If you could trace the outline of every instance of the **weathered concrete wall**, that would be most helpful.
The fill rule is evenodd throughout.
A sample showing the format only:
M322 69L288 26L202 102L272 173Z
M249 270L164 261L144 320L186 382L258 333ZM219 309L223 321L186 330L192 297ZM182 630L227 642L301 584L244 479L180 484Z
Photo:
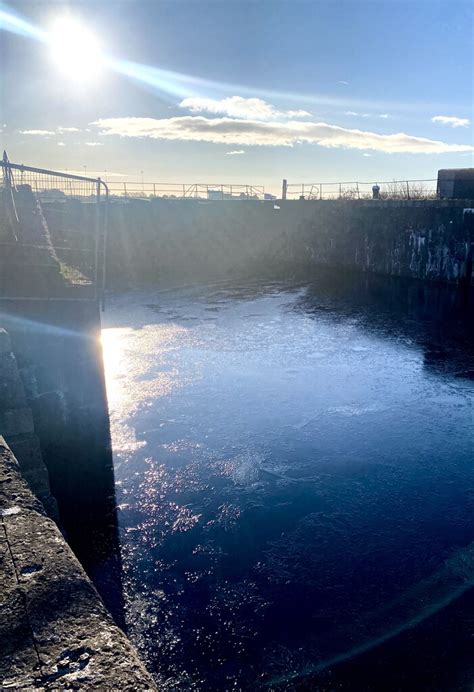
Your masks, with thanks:
M467 203L431 201L378 202L368 201L345 204L335 202L322 204L317 215L305 221L298 229L295 257L304 262L310 256L312 263L357 270L391 276L397 276L453 283L472 282L472 255L474 239L472 216L463 214Z
M28 404L23 383L20 376L16 359L12 351L10 337L4 329L0 328L0 433L8 439L10 446L18 459L23 476L27 481L32 491L42 503L50 517L59 522L59 516L57 504L51 493L48 473L42 457L39 440L35 432L33 416L31 408Z
M131 644L107 612L98 594L53 521L49 519L21 476L18 464L4 440L0 437L0 683L1 689L30 690L157 690Z
M131 200L127 202L112 201L109 206L108 285L138 285L146 281L178 281L228 276L232 274L290 271L299 266L327 266L388 275L456 283L464 281L471 271L473 242L472 217L467 222L462 209L474 206L472 202L444 201L286 201L282 202L173 200L158 199L149 201ZM61 215L53 205L44 212L56 234L55 219L69 219L69 225L84 224L84 229L93 227L92 210L73 202L63 204Z
M43 459L48 471L52 494L59 505L60 523L71 546L97 587L117 621L122 622L122 598L120 560L118 545L113 469L100 337L100 318L98 306L93 302L67 301L0 301L0 325L8 330L21 377L27 408L32 411L35 434L39 440ZM0 429L19 455L23 465L25 456L18 443Z

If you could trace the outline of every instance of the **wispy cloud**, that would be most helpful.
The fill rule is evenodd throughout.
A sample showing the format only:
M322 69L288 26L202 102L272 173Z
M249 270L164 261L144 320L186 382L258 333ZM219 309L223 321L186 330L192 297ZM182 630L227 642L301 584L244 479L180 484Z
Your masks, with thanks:
M66 146L65 142L59 141L61 142L57 142L57 146L63 147Z
M344 112L344 114L348 116L361 117L365 117L363 118L369 117L370 114L368 113L361 113L354 111L349 110Z
M23 134L37 136L42 136L46 137L53 136L57 134L65 134L69 133L80 132L80 129L76 127L63 127L59 126L54 130L36 129L24 130L20 130L20 133Z
M348 81L344 80L338 80L338 83L342 85L348 85L349 83Z
M245 150L234 150L226 152L226 155L243 155L246 153Z
M468 127L470 123L470 120L466 118L461 118L454 116L448 116L438 115L431 118L432 122L441 124L449 126L453 128Z
M302 110L295 110L281 111L277 109L271 104L259 98L246 98L239 96L233 96L218 100L209 98L197 97L190 97L185 99L179 104L181 108L187 109L194 113L200 112L204 112L213 114L226 115L233 118L240 118L267 121L275 119L282 119L306 117L312 116L308 111Z
M371 117L376 118L387 119L391 117L389 113L378 113L358 112L349 110L344 112L345 115L356 117L369 118Z
M20 134L26 135L37 136L42 136L46 137L55 135L55 131L39 129L33 129L29 130L20 130Z
M346 128L322 122L302 121L275 121L267 122L237 118L207 118L203 116L185 116L161 119L134 117L126 117L99 119L92 124L98 127L102 135L117 135L123 137L136 137L166 140L197 141L245 146L292 146L299 143L309 143L328 148L345 148L363 150L374 150L389 153L436 153L474 151L474 146L467 144L453 144L421 137L412 136L405 133L383 134L355 129Z
M99 146L103 146L103 142L98 142L93 141L89 142L85 142L86 146L95 147Z

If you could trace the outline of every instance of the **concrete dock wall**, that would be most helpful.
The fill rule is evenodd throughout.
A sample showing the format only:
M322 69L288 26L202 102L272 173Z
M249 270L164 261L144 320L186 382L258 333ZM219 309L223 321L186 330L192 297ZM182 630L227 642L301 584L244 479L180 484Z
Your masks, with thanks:
M14 384L12 378L0 375L0 380L11 397L17 387L20 397L13 423L16 428L6 428L4 420L0 431L14 450L29 481L32 475L39 481L39 471L44 461L51 491L59 509L59 523L70 545L100 592L111 612L119 623L123 622L123 609L113 469L100 337L100 315L98 306L94 301L0 300L0 325L9 332L9 350L15 355L3 358L9 364L14 362L21 379ZM28 441L36 442L36 448L26 446ZM45 499L46 488L39 498ZM37 492L38 484L31 487Z
M32 409L27 399L24 385L20 375L16 358L12 350L10 336L4 329L0 328L0 430L3 435L8 438L10 446L19 461L22 474L27 481L34 494L42 503L50 517L59 523L59 514L56 501L51 493L48 472L43 459L39 439L35 431Z
M330 200L324 201L280 201L276 202L238 201L170 200L112 200L109 206L108 278L109 286L214 278L232 275L290 271L300 266L313 267L322 266L451 283L472 282L473 215L464 215L464 208L474 206L473 202L431 200L421 201ZM75 228L82 223L85 231L93 225L92 210L77 202L64 202L60 214L53 204L44 210L53 234L60 233L57 218Z
M2 689L28 690L156 690L155 684L141 662L135 650L124 634L113 622L94 587L53 521L47 517L41 504L33 495L21 475L18 463L2 437L0 437L0 639L0 685Z

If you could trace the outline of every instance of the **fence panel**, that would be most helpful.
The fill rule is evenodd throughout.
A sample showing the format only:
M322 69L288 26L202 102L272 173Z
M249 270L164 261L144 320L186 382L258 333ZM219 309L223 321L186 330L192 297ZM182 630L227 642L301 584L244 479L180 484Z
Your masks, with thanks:
M428 179L426 180L401 180L377 182L364 182L354 181L348 182L286 183L286 199L323 200L337 199L348 200L365 200L374 198L374 186L379 188L375 195L379 199L403 200L432 199L437 198L437 179Z
M0 238L0 248L5 266L9 259L26 273L39 278L43 274L51 293L48 298L83 300L96 300L103 295L105 284L105 268L108 190L107 185L98 178L92 178L11 163L5 154L0 164L2 168L1 193L3 198L2 211L6 219ZM1 291L2 299L25 298L24 291L21 296L8 295L8 286L4 285ZM34 281L31 277L31 292L35 291ZM11 287L17 283L10 280ZM81 200L81 205L73 204Z
M110 182L108 186L110 197L134 199L150 199L154 198L175 199L192 199L217 201L238 200L262 200L265 196L264 186L242 184L204 183L174 183L152 182L135 182L126 181L122 182Z

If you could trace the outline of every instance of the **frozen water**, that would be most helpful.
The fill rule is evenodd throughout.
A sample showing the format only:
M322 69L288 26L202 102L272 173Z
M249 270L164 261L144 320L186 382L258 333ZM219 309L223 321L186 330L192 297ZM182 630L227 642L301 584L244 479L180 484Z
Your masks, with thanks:
M389 658L397 648L388 640L432 615L467 591L473 580L473 380L464 374L474 371L472 320L450 291L390 284L365 279L336 288L322 279L310 283L224 284L164 291L140 291L114 296L106 313L103 339L112 428L127 608L131 632L164 689L253 689L260 684L283 684L299 676L318 675L347 657L386 641ZM443 659L443 676L459 668L463 661ZM435 677L438 654L433 638L425 656L432 656ZM354 689L370 689L364 677Z

